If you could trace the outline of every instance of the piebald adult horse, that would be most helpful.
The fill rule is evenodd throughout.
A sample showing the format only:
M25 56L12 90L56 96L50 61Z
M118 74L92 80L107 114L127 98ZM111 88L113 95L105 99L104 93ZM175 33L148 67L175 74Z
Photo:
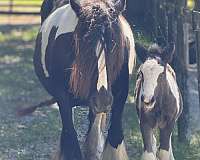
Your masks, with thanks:
M175 47L173 43L167 47L163 49L156 45L150 46L148 50L141 46L136 44L136 50L138 57L142 60L142 64L138 71L136 87L135 91L136 97L136 105L140 122L140 127L143 139L144 145L144 152L142 156L142 160L157 160L156 156L157 154L156 141L155 137L153 133L153 129L159 128L160 132L160 144L158 156L160 160L174 160L172 149L171 140L171 135L176 121L180 115L182 111L182 98L176 80L176 76L174 71L169 64L172 59L174 53Z
M134 38L130 26L121 14L125 8L126 0L84 0L79 3L74 0L70 0L69 3L55 9L45 20L45 17L37 37L34 58L34 63L35 71L40 81L44 87L57 101L62 121L62 131L60 141L60 151L56 159L63 160L79 160L83 159L78 141L76 132L74 128L72 117L72 108L75 106L89 106L89 119L90 123L88 132L88 136L86 140L86 149L85 160L124 160L128 159L124 144L124 139L122 127L122 115L128 92L128 86L129 76L135 64L135 59ZM112 115L108 135L106 141L104 139L103 129L105 124L105 113L111 110Z

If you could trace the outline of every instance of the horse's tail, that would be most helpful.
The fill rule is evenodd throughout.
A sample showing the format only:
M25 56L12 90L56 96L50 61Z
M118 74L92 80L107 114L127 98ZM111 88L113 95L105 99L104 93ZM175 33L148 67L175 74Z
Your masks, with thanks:
M56 101L54 98L50 98L52 99L46 100L44 101L39 103L39 104L25 108L19 109L17 111L17 116L21 117L24 116L28 115L34 112L37 108L41 108L45 106L49 106L57 102Z

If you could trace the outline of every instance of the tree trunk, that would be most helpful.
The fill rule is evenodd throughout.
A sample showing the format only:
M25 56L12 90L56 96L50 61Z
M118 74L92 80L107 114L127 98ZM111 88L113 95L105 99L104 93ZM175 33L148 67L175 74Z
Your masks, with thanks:
M187 87L186 89L187 83L187 62L186 57L187 59L188 45L188 34L187 25L184 20L184 17L183 8L185 4L185 0L178 0L176 1L177 7L176 13L178 14L177 19L177 31L176 46L177 50L176 51L176 55L174 59L174 67L177 75L177 79L179 87L180 88L183 99L183 111L178 121L178 138L180 142L184 142L187 141L188 118L189 108L188 109L187 99Z

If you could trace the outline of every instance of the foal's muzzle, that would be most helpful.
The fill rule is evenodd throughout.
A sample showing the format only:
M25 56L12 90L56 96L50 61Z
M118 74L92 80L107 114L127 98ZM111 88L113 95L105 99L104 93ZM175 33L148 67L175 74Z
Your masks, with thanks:
M147 111L152 110L154 108L156 100L154 96L148 97L144 95L141 96L141 101L143 102L144 106L144 110Z
M92 110L94 114L105 112L106 113L110 111L111 109L111 108L113 101L113 97L111 92L107 90L103 87L102 86L98 92L96 92L92 97L91 95L90 102L91 110Z

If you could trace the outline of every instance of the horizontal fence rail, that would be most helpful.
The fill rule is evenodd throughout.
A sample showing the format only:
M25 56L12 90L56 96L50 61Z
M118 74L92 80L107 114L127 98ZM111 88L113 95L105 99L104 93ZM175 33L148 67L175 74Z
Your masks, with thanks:
M0 0L0 14L15 15L39 15L40 13L40 8L43 1L44 0Z

